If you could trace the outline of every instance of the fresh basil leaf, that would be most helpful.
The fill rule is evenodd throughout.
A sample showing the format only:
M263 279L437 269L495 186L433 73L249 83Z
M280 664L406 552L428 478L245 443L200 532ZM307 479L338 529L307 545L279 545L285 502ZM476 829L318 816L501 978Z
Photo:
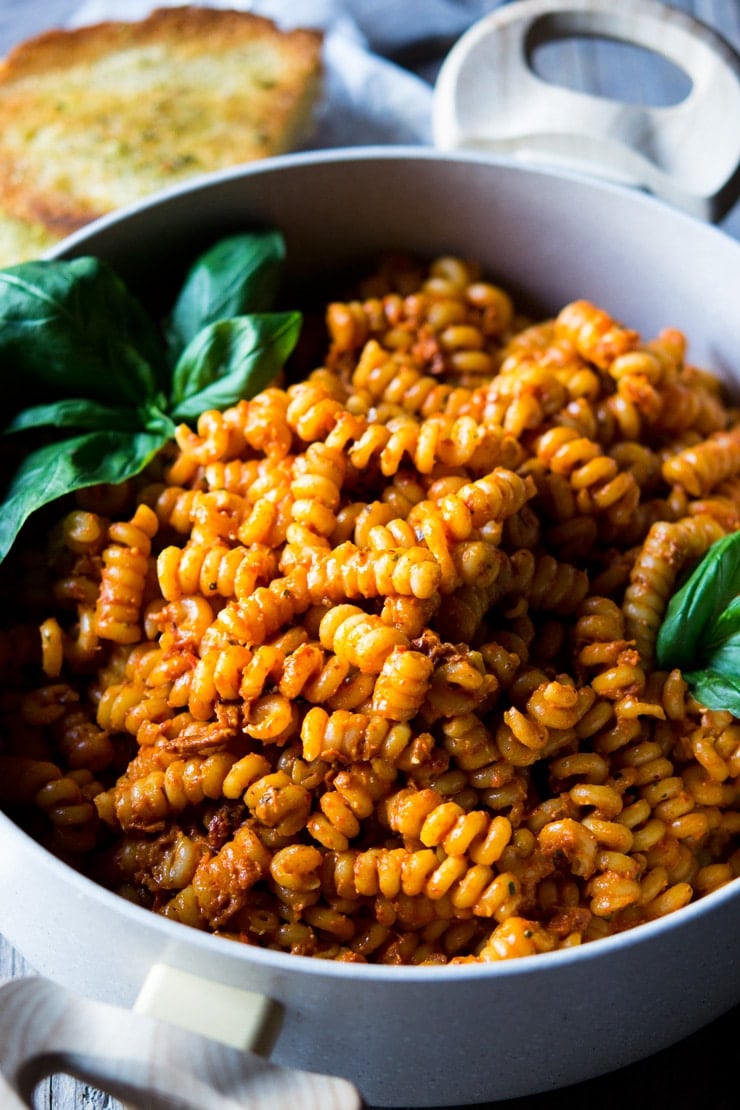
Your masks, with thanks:
M131 408L108 406L95 401L83 399L67 399L26 409L17 414L10 422L4 432L8 433L46 426L59 427L75 427L81 429L112 429L138 431L142 425L136 410Z
M266 387L279 371L295 346L302 320L299 313L270 314L285 252L282 236L274 230L224 238L198 259L190 271L166 326L167 341L114 271L104 261L88 257L65 261L37 261L0 271L0 362L6 374L6 411L12 416L6 432L45 427L85 429L87 433L45 445L24 458L7 490L0 519L0 561L29 516L39 508L75 490L101 483L119 483L137 474L176 433L176 421L195 419L207 408L223 408Z
M0 559L5 557L22 526L34 511L70 492L101 483L120 483L140 473L167 441L165 436L146 433L133 434L126 431L98 431L45 446L30 454L19 467L6 493L0 520Z
M657 638L656 653L658 664L661 669L676 667L688 669L702 661L702 650L710 640L712 626L740 591L740 532L735 532L719 540L712 546L685 583L671 598Z
M20 390L26 382L31 400L38 395L38 382L50 388L54 398L86 395L101 402L137 402L154 395L167 378L163 345L156 326L111 267L101 260L89 257L70 260L37 260L0 270L0 354L6 378L17 385L16 401L25 402Z
M137 408L138 419L137 430L143 431L162 436L169 440L175 436L176 425L170 416L162 410L162 406L152 403L147 403Z
M710 709L722 710L731 713L736 717L740 717L740 678L725 674L721 674L713 670L703 670L694 672L686 672L683 676L688 683L695 698L703 705Z
M277 292L280 273L285 255L285 245L282 235L273 229L235 235L222 239L198 258L189 271L166 326L167 341L171 362L175 360L202 328L217 321L254 312L266 312L272 307Z
M711 625L708 630L705 665L707 669L730 675L740 675L740 597L735 597Z
M726 637L719 646L707 654L706 658L702 662L706 669L715 671L730 676L736 675L740 676L740 632Z
M720 647L728 638L740 633L740 596L736 596L715 619L708 630L708 642L707 646L710 651Z
M171 414L175 420L188 421L196 418L207 409L223 409L243 398L252 397L271 382L282 367L296 344L302 321L300 312L249 315L221 321L205 328L190 342L174 369Z

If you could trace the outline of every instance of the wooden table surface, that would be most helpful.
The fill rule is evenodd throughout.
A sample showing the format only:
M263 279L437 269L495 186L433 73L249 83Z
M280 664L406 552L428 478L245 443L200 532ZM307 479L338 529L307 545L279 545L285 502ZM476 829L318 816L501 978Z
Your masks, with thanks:
M736 1052L740 1030L740 1005L684 1041L648 1059L604 1077L556 1092L489 1104L499 1110L622 1110L697 1110L733 1110L740 1102ZM13 44L47 27L62 25L78 5L67 0L45 0L31 3L27 0L0 0L0 56ZM571 81L576 80L582 87L596 91L606 83L610 92L618 91L619 69L610 71L609 48L602 47L563 49L549 61L548 77L558 76L551 67L569 67ZM36 1093L36 1110L116 1110L118 1104L109 1096L60 1074L41 1085ZM674 0L673 6L687 11L720 31L735 47L740 50L740 0ZM33 972L20 955L0 936L0 982ZM663 68L642 78L642 95L648 102L658 103L676 77ZM725 232L740 239L740 203L720 224ZM419 1L419 10L423 13L423 0Z

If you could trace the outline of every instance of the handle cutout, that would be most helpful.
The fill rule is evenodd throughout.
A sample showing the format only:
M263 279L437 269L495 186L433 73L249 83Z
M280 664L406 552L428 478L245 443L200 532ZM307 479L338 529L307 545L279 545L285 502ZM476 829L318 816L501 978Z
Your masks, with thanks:
M657 108L675 106L687 99L693 87L693 81L686 71L662 54L647 47L604 36L587 33L572 34L560 33L554 36L540 37L526 43L527 63L534 74L551 85L607 99Z

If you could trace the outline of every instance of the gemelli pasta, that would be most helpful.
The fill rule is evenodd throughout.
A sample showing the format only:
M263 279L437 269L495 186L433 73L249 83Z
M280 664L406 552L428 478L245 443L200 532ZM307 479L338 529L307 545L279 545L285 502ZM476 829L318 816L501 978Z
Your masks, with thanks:
M430 263L391 256L346 299L326 306L326 345L303 380L276 384L222 412L208 411L136 480L81 492L60 519L10 556L3 573L7 621L0 644L3 672L0 799L5 809L57 854L111 889L158 914L238 941L326 959L425 965L508 959L590 942L672 912L739 876L740 722L696 702L679 670L656 670L655 637L679 578L717 539L740 528L740 429L716 379L688 362L685 337L672 327L647 340L585 299L568 304L553 318L533 323L473 263L447 256Z

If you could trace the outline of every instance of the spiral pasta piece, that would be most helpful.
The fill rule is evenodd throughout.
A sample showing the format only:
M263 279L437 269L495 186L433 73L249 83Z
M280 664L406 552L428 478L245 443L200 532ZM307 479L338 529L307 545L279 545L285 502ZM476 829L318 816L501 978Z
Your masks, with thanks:
M698 497L708 494L713 488L726 479L736 476L740 470L740 431L736 429L730 431L717 431L705 441L694 446L688 447L669 458L663 463L662 472L666 481L679 484L691 495Z
M408 646L408 639L402 631L388 626L379 618L350 603L332 607L322 618L319 627L319 637L322 645L364 673L379 674L388 656L395 646Z
M360 396L366 396L368 400L401 407L406 412L412 412L423 417L441 410L455 414L469 399L472 391L468 388L453 386L426 372L427 367L412 364L407 352L403 352L406 357L400 358L398 354L392 353L375 338L369 338L364 344L352 373L352 385Z
M121 643L133 643L140 639L141 633L139 622L148 571L152 537L156 534L158 523L155 513L145 505L140 505L129 522L111 525L109 531L110 542L102 554L103 569L95 616L97 635Z
M424 701L434 667L433 661L423 653L405 648L397 645L387 657L375 683L372 699L372 711L380 716L399 721L407 720L416 715Z
M277 574L277 559L270 549L258 544L247 547L232 548L222 543L191 543L182 548L171 546L163 548L157 558L157 573L162 595L169 601L176 601L185 596L200 594L211 596L245 598L253 593L258 583L270 581Z
M73 771L65 775L56 764L23 756L0 755L0 800L4 804L33 806L42 813L54 831L54 843L58 850L84 853L90 851L97 842L97 822L94 801L96 793L101 789L88 771Z
M398 473L407 458L421 475L431 473L436 466L466 466L474 474L484 474L497 466L513 468L522 460L522 451L515 438L499 428L486 426L470 415L431 415L420 421L405 411L391 417L384 423L367 424L349 450L350 462L359 469L366 469L376 460L383 475L389 477Z
M624 610L628 635L634 640L641 657L648 663L652 662L657 633L679 569L687 559L703 555L713 543L724 535L722 527L710 517L697 515L672 523L657 523L653 525L630 575L630 584L625 593Z
M327 600L339 601L345 598L370 598L388 595L403 595L425 600L434 596L441 581L442 571L433 553L420 545L415 545L408 548L391 548L374 552L360 548L348 541L314 558L307 572L308 591L315 602Z
M213 856L203 858L196 869L191 883L164 906L162 913L169 918L184 922L198 928L209 927L217 929L228 921L246 901L249 890L269 871L270 853L264 846L251 825L245 824L237 830L232 839Z
M234 762L234 757L225 752L205 757L196 756L186 760L175 759L162 771L156 771L132 781L121 780L113 789L110 799L101 797L98 804L101 816L109 814L111 802L116 821L121 828L147 831L158 828L169 815L180 812L190 805L197 805L207 798L215 799L221 796L224 780Z
M329 714L319 705L308 710L303 720L301 731L304 758L308 760L318 759L348 763L369 760L379 753L390 728L389 722L383 717L340 710Z
M607 513L610 519L618 523L628 523L640 500L640 489L632 473L627 470L620 471L617 461L602 452L598 444L569 428L563 426L551 429L539 438L536 445L537 457L555 473L567 476L574 492L576 507L583 513Z
M295 459L290 490L292 523L286 529L287 546L283 554L283 567L292 562L309 562L315 553L329 549L328 537L334 532L337 524L336 511L340 503L340 490L346 470L346 459L341 449L321 442L311 442L304 453Z
M259 587L247 598L227 603L214 622L226 642L236 642L248 645L257 645L286 625L290 620L304 612L311 603L305 570L297 566L286 576L274 579L265 587Z
M567 340L573 344L578 353L601 369L606 369L616 357L633 350L639 340L636 332L618 323L605 311L585 300L577 300L564 307L559 313L555 321L554 331L555 337Z
M307 444L324 438L331 429L342 410L341 404L324 385L308 381L304 383L298 383L290 387L287 392L288 401L285 414L287 425L296 436Z

